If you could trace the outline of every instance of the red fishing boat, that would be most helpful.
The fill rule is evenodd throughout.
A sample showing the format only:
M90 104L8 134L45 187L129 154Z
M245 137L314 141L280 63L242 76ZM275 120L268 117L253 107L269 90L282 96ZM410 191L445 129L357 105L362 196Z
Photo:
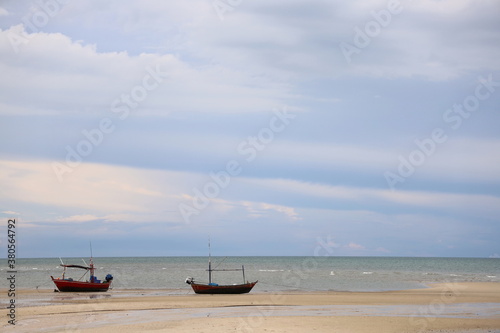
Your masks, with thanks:
M249 293L258 281L253 282L249 282L241 284L221 285L214 283L204 284L196 283L193 278L187 278L186 283L190 284L194 292L198 294L238 294Z
M61 265L64 269L61 278L55 278L52 276L50 277L56 286L58 291L63 292L106 292L109 288L114 277L110 274L106 275L105 281L98 280L94 274L95 268L91 256L90 260L90 264L88 266L84 260L85 266L79 265L67 265L61 262ZM65 276L67 268L76 268L80 269L85 270L84 274L80 279L76 281L71 278L66 278ZM89 272L90 276L89 280L83 281L82 280Z
M252 282L246 281L245 276L244 266L240 269L212 269L211 264L210 245L209 241L209 260L208 264L209 280L208 284L201 283L197 283L192 277L188 277L185 282L190 285L195 293L200 294L238 294L249 293L253 287L257 284L258 281ZM243 284L239 284L221 285L212 282L212 271L242 271L243 277Z

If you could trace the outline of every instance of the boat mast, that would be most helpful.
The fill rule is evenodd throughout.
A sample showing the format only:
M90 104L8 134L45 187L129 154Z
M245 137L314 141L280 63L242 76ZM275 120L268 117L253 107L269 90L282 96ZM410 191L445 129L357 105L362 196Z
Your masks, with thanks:
M90 281L93 282L94 282L94 269L93 260L92 245L90 241L90 253L91 251L90 263L89 268L90 266Z
M209 267L208 272L209 270L209 284L211 284L211 275L212 271L211 266L211 252L210 241L210 237L208 241L209 255Z

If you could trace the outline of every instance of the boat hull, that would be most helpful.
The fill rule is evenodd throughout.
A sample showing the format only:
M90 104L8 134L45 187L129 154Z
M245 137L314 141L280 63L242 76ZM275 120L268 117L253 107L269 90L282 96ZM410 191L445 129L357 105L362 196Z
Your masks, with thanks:
M111 282L97 283L86 282L78 281L72 281L60 279L56 279L52 277L52 280L60 292L105 292L109 289Z
M191 286L194 292L198 294L238 294L249 293L258 281L255 282L243 284L235 285L211 285L203 284L191 283Z

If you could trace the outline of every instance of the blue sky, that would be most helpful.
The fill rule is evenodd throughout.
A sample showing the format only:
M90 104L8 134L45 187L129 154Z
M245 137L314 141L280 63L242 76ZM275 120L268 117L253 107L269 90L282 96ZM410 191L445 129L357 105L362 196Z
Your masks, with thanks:
M0 217L18 219L18 257L86 256L90 240L96 256L205 255L207 238L211 236L214 255L308 255L323 254L343 256L453 256L498 257L500 253L500 61L500 2L491 0L357 1L126 1L47 1L0 1ZM6 231L0 245L6 246Z

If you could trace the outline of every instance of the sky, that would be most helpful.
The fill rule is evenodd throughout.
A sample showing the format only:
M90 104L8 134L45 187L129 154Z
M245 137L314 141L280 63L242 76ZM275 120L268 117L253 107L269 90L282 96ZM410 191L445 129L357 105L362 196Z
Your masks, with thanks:
M212 239L212 255L397 256L500 257L500 2L496 0L391 0L345 1L297 0L83 1L57 0L23 1L0 0L0 218L3 223L0 247L7 249L7 221L16 218L17 257L87 257L91 241L94 256L206 256L208 239Z

